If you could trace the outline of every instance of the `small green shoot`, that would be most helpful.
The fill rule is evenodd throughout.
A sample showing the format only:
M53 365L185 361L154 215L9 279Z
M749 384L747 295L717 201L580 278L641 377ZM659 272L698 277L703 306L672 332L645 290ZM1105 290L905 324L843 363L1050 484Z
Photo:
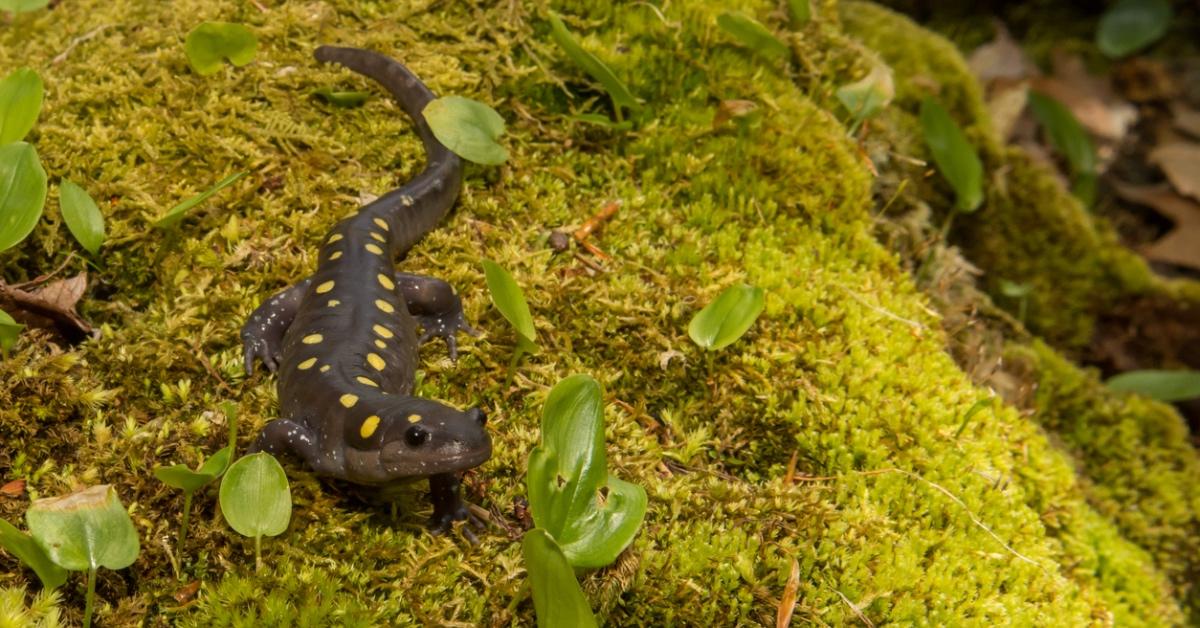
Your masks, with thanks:
M739 12L724 12L718 16L717 21L719 27L737 40L742 45L764 57L770 59L787 58L791 53L790 48L761 23L751 17Z
M104 218L96 203L84 189L71 181L63 179L59 186L60 208L68 229L85 250L94 255L99 251L105 236Z
M696 344L707 350L713 351L721 349L733 343L746 333L764 309L765 295L763 289L744 284L728 287L711 303L699 311L691 320L688 329L689 335Z
M16 322L7 312L0 310L0 351L6 359L8 351L15 345L21 331L25 326Z
M809 23L812 19L811 0L787 0L788 12L792 28L797 28Z
M514 328L517 333L517 343L508 368L507 382L511 380L516 365L523 354L532 352L537 349L536 332L530 310L521 289L509 272L494 262L484 259L482 263L489 292L492 302L504 317Z
M370 97L370 92L352 91L335 91L330 88L326 87L317 90L313 92L314 95L328 103L338 107L347 108L351 108L358 107L365 103Z
M925 141L930 150L939 171L955 190L957 209L966 212L974 212L983 202L983 168L978 154L945 108L928 97L921 104L919 115Z
M481 102L460 96L446 96L430 102L423 111L423 115L439 142L460 157L481 165L498 165L507 161L507 150L496 141L503 134L505 126L503 118L491 107Z
M185 42L185 53L192 68L196 73L202 76L214 74L222 68L224 59L228 59L234 66L240 67L248 64L255 58L258 42L254 32L242 24L222 22L203 22L192 30L188 35Z
M0 546L8 551L24 564L33 570L46 589L54 589L64 584L67 578L67 571L53 562L48 554L36 543L32 537L22 532L6 520L0 518Z
M861 79L838 88L834 94L851 115L850 135L855 135L864 121L878 114L891 102L895 94L895 88L892 70L882 63L876 63L868 73Z
M61 497L35 500L26 513L27 526L36 542L57 565L72 571L87 571L87 591L83 624L85 628L90 627L94 608L96 575L99 566L115 570L126 568L136 560L140 550L137 534L129 515L112 486L98 485Z
M203 202L222 189L231 185L247 174L246 170L229 176L219 182L211 188L197 195L188 198L174 206L165 213L155 222L155 226L161 228L169 228L178 224L184 217L187 211Z
M0 80L0 145L23 140L34 125L39 115L43 99L43 83L37 72L28 68L19 68Z
M233 451L232 447L227 446L218 451L194 471L184 464L177 464L170 467L159 467L154 470L155 477L169 486L182 490L184 494L184 502L177 544L177 560L181 563L185 545L193 493L223 474L229 466Z
M261 571L261 537L266 536L277 536L285 531L290 521L292 504L289 484L283 468L275 458L266 452L260 452L242 457L229 467L222 479L219 492L219 502L223 516L232 528L241 535L254 538L256 566L256 571Z
M551 25L551 37L572 61L602 85L611 98L617 123L621 123L623 119L622 107L633 111L640 109L640 104L623 82L618 79L611 69L596 57L587 51L578 43L567 29L558 14L550 12L548 18Z
M1071 171L1073 193L1086 205L1090 206L1094 200L1096 177L1096 153L1089 135L1070 110L1056 100L1039 92L1031 91L1028 96L1028 101L1034 116L1046 132L1052 145L1066 160Z
M613 121L606 116L600 114L588 113L582 113L570 117L571 119L588 124L602 127L611 131L627 131L633 128L632 120L625 120L619 123Z
M0 10L6 11L13 14L38 10L47 7L50 0L0 0Z
M1106 386L1112 390L1137 393L1164 402L1176 402L1200 397L1200 371L1180 370L1139 370L1126 372L1115 376L1106 381Z
M532 589L535 611L539 628L556 628L560 627L587 628L598 625L587 601L579 585L572 567L551 535L541 528L535 528L525 533L522 543L523 554Z
M642 487L619 479L609 473L606 462L602 394L600 384L588 375L578 374L560 381L551 391L545 403L541 427L541 442L530 455L526 482L531 512L536 526L543 529L553 537L570 564L576 567L602 567L612 563L632 541L644 517L647 506L647 495Z
M1028 284L1015 282L1002 278L999 282L999 289L1002 294L1007 297L1018 300L1018 319L1023 325L1026 319L1028 303L1028 298L1032 291L1032 286Z
M231 457L236 454L237 448L237 441L239 414L239 408L237 404L231 401L224 401L217 405L225 416L228 426L228 441L227 448L231 453Z
M5 189L0 201L0 251L7 250L24 240L33 229L43 212L47 191L47 177L33 146L24 142L14 142L0 147L0 181L4 182Z
M1101 52L1113 59L1125 57L1159 40L1167 32L1172 16L1172 9L1169 0L1118 0L1106 10L1101 18L1096 33L1096 43Z
M992 407L995 401L995 397L987 397L978 400L965 412L959 426L954 435L955 439L959 438L973 417L981 411L988 408Z

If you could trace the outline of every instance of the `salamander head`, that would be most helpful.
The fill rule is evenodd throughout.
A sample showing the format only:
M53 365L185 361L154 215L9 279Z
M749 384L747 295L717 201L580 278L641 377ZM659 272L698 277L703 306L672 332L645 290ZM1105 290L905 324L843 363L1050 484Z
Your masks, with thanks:
M462 411L434 401L409 398L407 402L391 411L381 446L380 462L387 475L397 478L423 477L436 474L458 472L478 466L491 457L491 440L485 429L486 415L477 407Z

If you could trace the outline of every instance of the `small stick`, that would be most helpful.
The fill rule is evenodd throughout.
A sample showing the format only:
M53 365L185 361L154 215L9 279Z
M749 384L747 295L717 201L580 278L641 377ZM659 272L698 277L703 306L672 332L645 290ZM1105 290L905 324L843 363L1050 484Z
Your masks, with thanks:
M618 210L620 206L620 201L611 201L606 204L594 215L590 218L578 229L573 234L575 239L582 244L585 240L605 222L611 218Z

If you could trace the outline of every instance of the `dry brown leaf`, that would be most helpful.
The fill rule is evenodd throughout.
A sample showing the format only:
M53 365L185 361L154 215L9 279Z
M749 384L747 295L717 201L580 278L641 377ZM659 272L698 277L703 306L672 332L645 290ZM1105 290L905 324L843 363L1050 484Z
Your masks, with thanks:
M994 23L996 33L993 40L976 48L968 57L968 65L971 71L983 85L997 79L1003 79L1019 81L1037 73L1034 65L1028 60L1023 51L1012 37L1003 23L997 20Z
M1157 241L1142 248L1140 252L1150 260L1168 263L1200 270L1200 205L1175 193L1165 186L1137 186L1115 182L1114 187L1119 197L1127 201L1152 208L1171 220L1175 225L1173 229Z
M24 491L27 482L23 479L17 479L6 483L2 486L0 486L0 494L10 497L19 497Z
M797 560L793 559L790 574L781 597L777 612L776 628L786 628L790 625L796 604L800 577L800 568Z
M756 111L758 107L756 103L749 100L732 99L720 101L718 108L713 120L712 127L716 128L732 119L740 118L748 115Z
M1179 193L1200 200L1200 144L1185 142L1174 142L1168 144L1160 145L1150 152L1149 157L1150 161L1161 168L1172 185Z
M986 103L997 133L1001 140L1006 142L1012 139L1017 123L1025 109L1028 97L1029 83L1026 79L1014 82L997 80Z
M69 343L79 342L93 335L95 331L93 327L79 316L74 308L87 290L87 274L85 272L70 278L49 283L37 289L29 291L0 282L0 304L19 322L30 326L57 330Z
M1032 88L1046 94L1063 103L1079 120L1082 125L1097 137L1118 143L1137 119L1137 110L1131 105L1116 96L1105 79L1092 76L1087 71L1080 56L1056 50L1053 56L1053 76L1033 78Z
M1173 103L1171 108L1173 121L1176 128L1193 137L1200 139L1200 111L1179 103Z
M200 581L196 580L181 587L174 592L173 596L179 604L184 604L191 601L195 596L199 590L201 585Z
M49 283L32 292L49 305L61 311L68 312L73 312L78 301L82 298L87 286L87 273L82 273L70 278Z

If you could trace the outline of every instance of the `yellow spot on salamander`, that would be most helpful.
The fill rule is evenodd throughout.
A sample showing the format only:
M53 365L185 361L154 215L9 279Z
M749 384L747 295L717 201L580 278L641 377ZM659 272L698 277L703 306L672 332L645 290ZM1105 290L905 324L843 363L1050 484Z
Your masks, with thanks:
M375 343L375 344L378 348L383 349L387 347L386 343L382 340L376 338Z
M311 334L302 338L302 344L318 344L323 340L323 336L320 334Z
M376 306L382 311L386 313L393 313L395 310L394 306L386 300L379 299L375 301Z
M382 325L377 324L373 326L373 331L382 338L389 339L394 337L394 333L390 330Z
M389 229L388 223L384 219L380 218L375 218L373 221L375 224L385 231L388 231Z
M332 299L328 301L328 307L335 307L341 303L338 299Z
M327 372L331 369L330 365L327 364L322 366L319 370L323 373Z
M327 293L333 289L335 285L335 282L331 280L332 281L326 281L316 287L316 293L321 294Z
M297 367L300 370L307 370L313 367L317 363L317 358L313 357L303 361L298 364Z
M369 353L367 356L367 360L370 365L377 370L382 371L386 367L386 363L384 359L377 354L373 353Z
M370 236L374 239L380 242L386 242L386 238L383 235L376 232L370 232Z
M421 421L422 417L418 414L410 414L407 418L408 423L416 423Z
M390 291L395 288L395 283L385 274L381 273L377 275L379 283L386 289Z
M344 394L339 398L340 403L346 408L351 408L357 403L358 399L357 395L351 394Z
M370 252L377 255L382 255L383 251L379 246L373 243L369 243L365 245L365 249Z
M334 243L339 241L343 239L343 235L339 233L336 233L328 238L327 243Z
M364 376L357 376L355 380L362 384L373 387L378 387L377 383L369 378Z
M339 259L342 255L342 251L335 251L327 258L331 261Z
M376 430L380 421L380 417L375 415L371 415L364 420L360 428L360 436L364 439L369 438Z

